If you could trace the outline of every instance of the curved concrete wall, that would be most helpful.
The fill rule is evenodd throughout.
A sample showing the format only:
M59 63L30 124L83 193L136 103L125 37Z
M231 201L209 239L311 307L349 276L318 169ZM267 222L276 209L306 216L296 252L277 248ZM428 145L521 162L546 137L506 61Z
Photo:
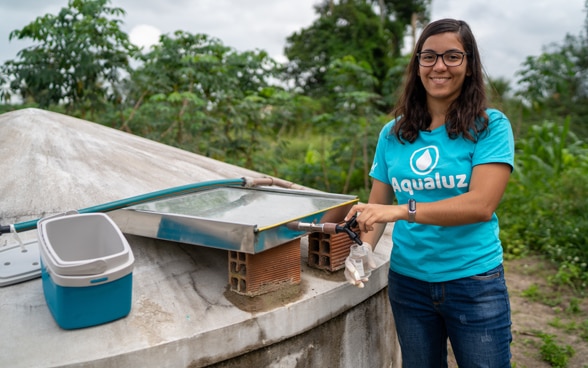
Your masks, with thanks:
M332 367L399 367L399 364L392 364L400 361L399 353L386 290L385 288L364 302L350 309L309 331L279 343L253 351L211 366L217 368L265 367L272 368L294 367L299 368ZM194 363L191 367L197 367L198 363Z

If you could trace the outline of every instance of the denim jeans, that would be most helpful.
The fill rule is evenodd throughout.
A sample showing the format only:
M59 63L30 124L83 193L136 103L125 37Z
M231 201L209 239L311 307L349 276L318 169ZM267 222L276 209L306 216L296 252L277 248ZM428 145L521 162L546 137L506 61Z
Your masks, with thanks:
M447 367L447 342L449 338L459 368L497 368L510 367L511 319L509 298L502 265L489 271L475 276L446 282L432 283L421 281L390 271L388 291L402 354L403 368L422 368Z

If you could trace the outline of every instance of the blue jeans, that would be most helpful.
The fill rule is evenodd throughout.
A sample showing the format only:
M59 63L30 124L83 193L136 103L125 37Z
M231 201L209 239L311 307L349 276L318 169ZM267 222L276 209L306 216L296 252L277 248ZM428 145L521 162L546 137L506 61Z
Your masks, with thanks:
M510 367L511 320L509 299L502 265L489 271L475 276L446 282L434 283L424 282L390 271L388 291L402 353L403 368L420 368L447 367L447 338L450 342L459 368L497 368Z

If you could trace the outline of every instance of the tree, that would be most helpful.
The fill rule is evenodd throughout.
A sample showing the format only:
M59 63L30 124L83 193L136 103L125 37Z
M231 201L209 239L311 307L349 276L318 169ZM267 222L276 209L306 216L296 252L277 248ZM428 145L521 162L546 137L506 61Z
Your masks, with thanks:
M334 134L333 145L330 151L334 154L331 160L333 166L343 168L347 164L346 171L340 176L344 178L343 186L336 190L348 194L354 179L359 184L353 186L361 188L367 193L370 187L369 173L375 145L375 138L384 123L377 124L381 119L377 106L383 102L381 96L370 92L378 82L368 64L364 62L358 62L349 56L333 62L327 74L327 84L334 91L335 107L334 112L330 116L332 120L338 122L337 127L337 134Z
M416 43L416 37L417 29L423 27L430 21L430 12L431 0L372 0L373 3L377 2L380 9L381 19L383 22L389 13L394 15L394 22L400 27L410 26L413 45Z
M17 59L6 62L2 67L2 72L13 77L10 84L12 90L20 94L23 100L36 102L43 108L58 104L66 104L68 113L78 110L82 116L102 110L108 101L114 102L120 101L121 97L117 90L122 73L129 70L129 59L138 49L130 43L127 35L119 29L121 20L114 17L125 15L124 9L107 7L109 0L69 0L68 7L62 8L57 15L47 14L38 18L20 30L15 30L10 33L9 39L31 39L35 44L20 51L17 55Z
M315 7L319 17L311 26L293 34L288 38L285 53L289 60L286 66L285 78L293 80L296 88L309 96L318 97L328 97L331 92L327 87L326 74L331 62L349 56L360 62L368 64L378 82L373 85L373 90L365 91L388 97L385 104L380 106L383 112L389 111L393 102L390 98L398 84L390 85L390 79L397 81L402 72L397 66L406 64L400 59L406 31L415 19L428 20L427 6L430 0L342 0L337 4L331 1L325 1Z
M349 55L356 59L369 63L379 79L383 78L391 63L391 52L394 48L390 44L392 38L381 22L371 5L364 1L344 1L330 8L326 2L316 6L316 10L321 16L308 28L295 33L288 38L285 53L288 58L286 78L292 78L296 86L306 93L315 97L328 96L329 92L326 86L325 75L331 62Z
M570 116L575 130L584 136L588 136L588 125L586 121L588 114L588 15L585 23L587 28L579 36L567 35L561 44L554 43L544 48L544 52L537 57L529 56L523 64L523 69L517 73L521 77L518 82L521 88L517 95L523 98L529 107L544 118L563 118ZM585 7L588 11L588 1Z
M249 168L253 167L256 154L264 143L264 138L270 137L275 140L275 132L279 130L283 121L274 120L272 116L280 112L293 99L278 87L270 85L278 64L264 51L249 51L241 53L204 34L193 34L177 30L173 35L162 35L159 41L142 59L143 63L131 73L129 84L129 104L135 106L125 114L128 118L120 128L172 145Z
M182 31L177 31L172 35L162 35L158 43L146 54L141 56L142 64L133 71L127 84L129 88L129 103L133 104L135 113L141 107L143 112L152 108L149 104L159 104L159 114L147 114L155 118L133 125L134 111L123 124L122 129L129 131L136 127L135 132L148 136L156 134L150 138L181 146L190 135L184 124L184 119L199 121L206 120L200 114L215 103L216 91L225 90L223 83L227 83L228 78L222 77L226 58L231 49L223 45L221 41L202 34L195 35ZM157 120L156 117L165 111L167 118Z

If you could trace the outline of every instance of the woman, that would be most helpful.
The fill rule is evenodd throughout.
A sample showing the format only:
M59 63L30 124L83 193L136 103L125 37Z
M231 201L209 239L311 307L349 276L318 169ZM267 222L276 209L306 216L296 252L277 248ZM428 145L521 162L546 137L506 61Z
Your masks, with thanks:
M498 236L499 228L495 212L507 185L514 161L514 142L509 120L499 111L487 107L482 67L476 41L467 22L450 19L443 19L431 23L423 30L408 67L404 89L395 111L395 119L385 126L380 134L370 175L374 179L368 203L355 205L346 217L347 221L356 213L362 241L370 248L378 242L387 223L394 222L393 241L389 275L389 296L401 348L404 368L447 367L447 343L449 339L459 367L510 367L510 306L502 265L502 247ZM346 276L351 283L360 286L367 280L358 278L352 264L347 262ZM395 197L398 205L392 204Z

